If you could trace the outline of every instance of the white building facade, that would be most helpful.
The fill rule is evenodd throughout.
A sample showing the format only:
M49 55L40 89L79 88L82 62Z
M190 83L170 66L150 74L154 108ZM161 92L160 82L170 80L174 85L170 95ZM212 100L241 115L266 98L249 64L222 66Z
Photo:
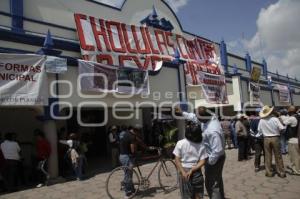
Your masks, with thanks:
M126 0L121 7L117 8L91 0L74 0L70 1L62 0L55 1L43 0L0 0L0 53L37 53L42 47L48 30L50 31L54 42L53 50L61 51L59 56L67 59L67 72L62 74L46 74L49 87L49 106L0 106L0 115L1 121L0 130L3 134L8 131L16 132L19 140L23 143L24 155L30 154L32 149L30 145L33 139L33 129L38 128L43 129L52 147L52 154L50 158L50 172L53 177L58 176L57 137L57 130L64 126L68 131L75 131L79 129L90 132L95 142L95 154L99 156L107 156L108 150L106 128L111 125L151 125L151 118L154 110L161 112L168 112L173 105L180 102L189 103L194 107L205 106L219 110L225 115L231 116L238 111L242 111L244 107L254 106L249 102L250 98L248 86L250 78L251 67L258 67L263 71L260 80L260 97L261 103L253 105L266 104L281 107L292 105L300 106L300 81L267 71L267 64L251 61L250 57L243 58L226 52L226 45L223 41L220 43L202 39L215 45L222 62L226 83L228 98L228 104L211 104L204 99L201 87L197 86L188 86L186 81L185 72L182 64L171 64L165 63L159 72L149 72L149 94L145 96L141 95L135 95L128 98L110 93L104 97L97 93L86 93L83 97L77 87L77 81L79 76L77 59L82 58L74 17L74 13L80 13L85 15L136 26L142 26L141 21L153 12L153 5L158 16L169 21L173 27L172 33L180 35L191 40L196 37L198 33L189 33L183 29L178 19L167 3L161 0ZM272 84L289 85L291 99L289 103L279 102L279 91L272 87L267 77L272 77ZM58 107L61 118L47 117L47 111L53 101L58 102ZM95 125L91 127L80 127L77 122L79 114L82 121L86 119L90 123L108 120L104 125ZM116 107L125 109L115 112ZM116 115L123 118L117 120ZM102 105L107 104L106 110ZM182 121L178 121L178 125L182 124Z

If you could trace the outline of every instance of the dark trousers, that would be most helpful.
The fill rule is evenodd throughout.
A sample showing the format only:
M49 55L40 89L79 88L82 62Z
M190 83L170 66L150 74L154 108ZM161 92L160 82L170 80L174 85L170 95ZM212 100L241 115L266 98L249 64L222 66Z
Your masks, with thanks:
M226 157L225 159L225 155L226 154L222 155L214 165L211 165L207 163L205 165L205 186L210 199L223 199L225 198L224 193L224 188L222 174L224 164Z
M19 161L15 160L12 160L6 159L4 172L3 175L5 182L5 186L8 191L15 191L17 189L18 175Z
M83 159L82 155L79 155L78 159L77 157L77 162L72 164L74 165L73 166L74 172L76 176L77 180L83 180L83 175L82 170L83 172L82 168L83 170Z
M249 155L251 155L251 149L254 150L255 150L254 146L255 138L251 136L248 136L248 145L247 150Z
M247 160L248 158L248 139L245 137L240 136L239 138L238 136L238 161Z
M48 172L47 159L37 159L38 163L37 161L37 168L36 166L37 171L36 172L37 182L43 184L47 184L47 179L48 181L49 176Z
M264 155L264 148L263 139L259 139L255 138L254 141L255 157L255 159L254 164L255 168L259 168L261 163L261 156L262 152Z

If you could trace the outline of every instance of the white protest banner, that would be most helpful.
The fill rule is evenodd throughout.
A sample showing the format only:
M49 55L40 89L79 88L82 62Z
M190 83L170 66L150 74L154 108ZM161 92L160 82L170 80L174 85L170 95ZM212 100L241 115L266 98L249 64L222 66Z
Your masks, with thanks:
M149 70L156 71L157 62L162 61L169 62L173 60L177 48L180 55L180 59L186 61L185 66L185 74L187 79L191 79L190 83L194 85L199 85L200 83L196 77L199 71L217 75L222 74L219 64L220 57L218 54L218 46L212 42L196 36L192 39L188 39L181 35L174 33L150 27L141 27L133 25L129 25L114 21L102 19L98 19L94 17L83 14L75 13L74 16L83 59L115 66L134 68L142 71Z
M276 83L275 88L277 88L279 92L279 102L284 103L289 103L290 101L290 94L288 86L284 85L281 85L277 84Z
M136 70L128 68L123 68L121 69L116 67L90 61L78 60L79 64L79 69L81 90L84 91L112 92L116 92L130 94L141 94L139 93L149 94L149 79L148 72L144 71Z
M29 54L12 54L0 53L0 105L48 105L48 96L49 98L47 76L45 72L45 64L46 56L41 55Z
M118 72L118 87L117 89L119 93L134 94L140 94L142 93L147 95L150 93L149 88L149 76L147 71L143 71L130 69L119 69Z
M80 83L82 92L83 91L88 91L109 92L115 92L117 91L115 82L116 82L117 78L117 68L112 66L109 66L104 64L92 62L90 61L78 60L79 66Z
M46 63L45 61L46 72L49 73L55 73L59 74L64 73L67 71L67 60L66 58L62 58L51 56L47 56Z
M202 72L198 72L198 76L205 98L208 103L219 104L228 104L228 100L226 86L226 81L225 76L221 75L216 75Z
M260 103L260 87L259 83L255 82L249 82L249 92L250 102L251 106L253 104Z

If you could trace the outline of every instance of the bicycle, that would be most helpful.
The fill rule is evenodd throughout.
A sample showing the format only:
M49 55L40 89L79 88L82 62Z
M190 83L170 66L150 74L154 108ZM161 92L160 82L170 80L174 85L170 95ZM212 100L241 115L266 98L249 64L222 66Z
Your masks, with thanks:
M158 154L158 159L156 163L147 176L143 176L143 175L138 164L136 166L137 169L133 168L130 168L126 166L122 166L118 167L111 171L111 172L107 178L106 183L106 192L110 199L119 199L124 197L124 191L125 185L124 180L124 176L126 172L132 172L132 181L134 188L135 192L129 197L132 198L137 194L139 190L147 190L150 186L150 181L149 179L152 175L155 169L158 167L158 181L161 189L168 193L176 189L178 185L178 173L175 164L173 160L164 158L162 154L162 148L156 147L151 147L150 150L157 150Z

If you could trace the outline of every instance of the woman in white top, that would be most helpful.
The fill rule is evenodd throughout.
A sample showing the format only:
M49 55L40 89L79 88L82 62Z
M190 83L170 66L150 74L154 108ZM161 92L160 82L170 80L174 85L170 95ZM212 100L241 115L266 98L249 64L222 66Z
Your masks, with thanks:
M179 178L181 197L183 199L189 199L187 198L195 199L199 199L203 198L204 186L204 180L201 169L205 165L205 160L208 156L202 143L202 132L200 127L195 129L195 127L190 128L186 127L185 139L178 141L173 152L175 156L175 161L178 171L180 174L180 180Z

